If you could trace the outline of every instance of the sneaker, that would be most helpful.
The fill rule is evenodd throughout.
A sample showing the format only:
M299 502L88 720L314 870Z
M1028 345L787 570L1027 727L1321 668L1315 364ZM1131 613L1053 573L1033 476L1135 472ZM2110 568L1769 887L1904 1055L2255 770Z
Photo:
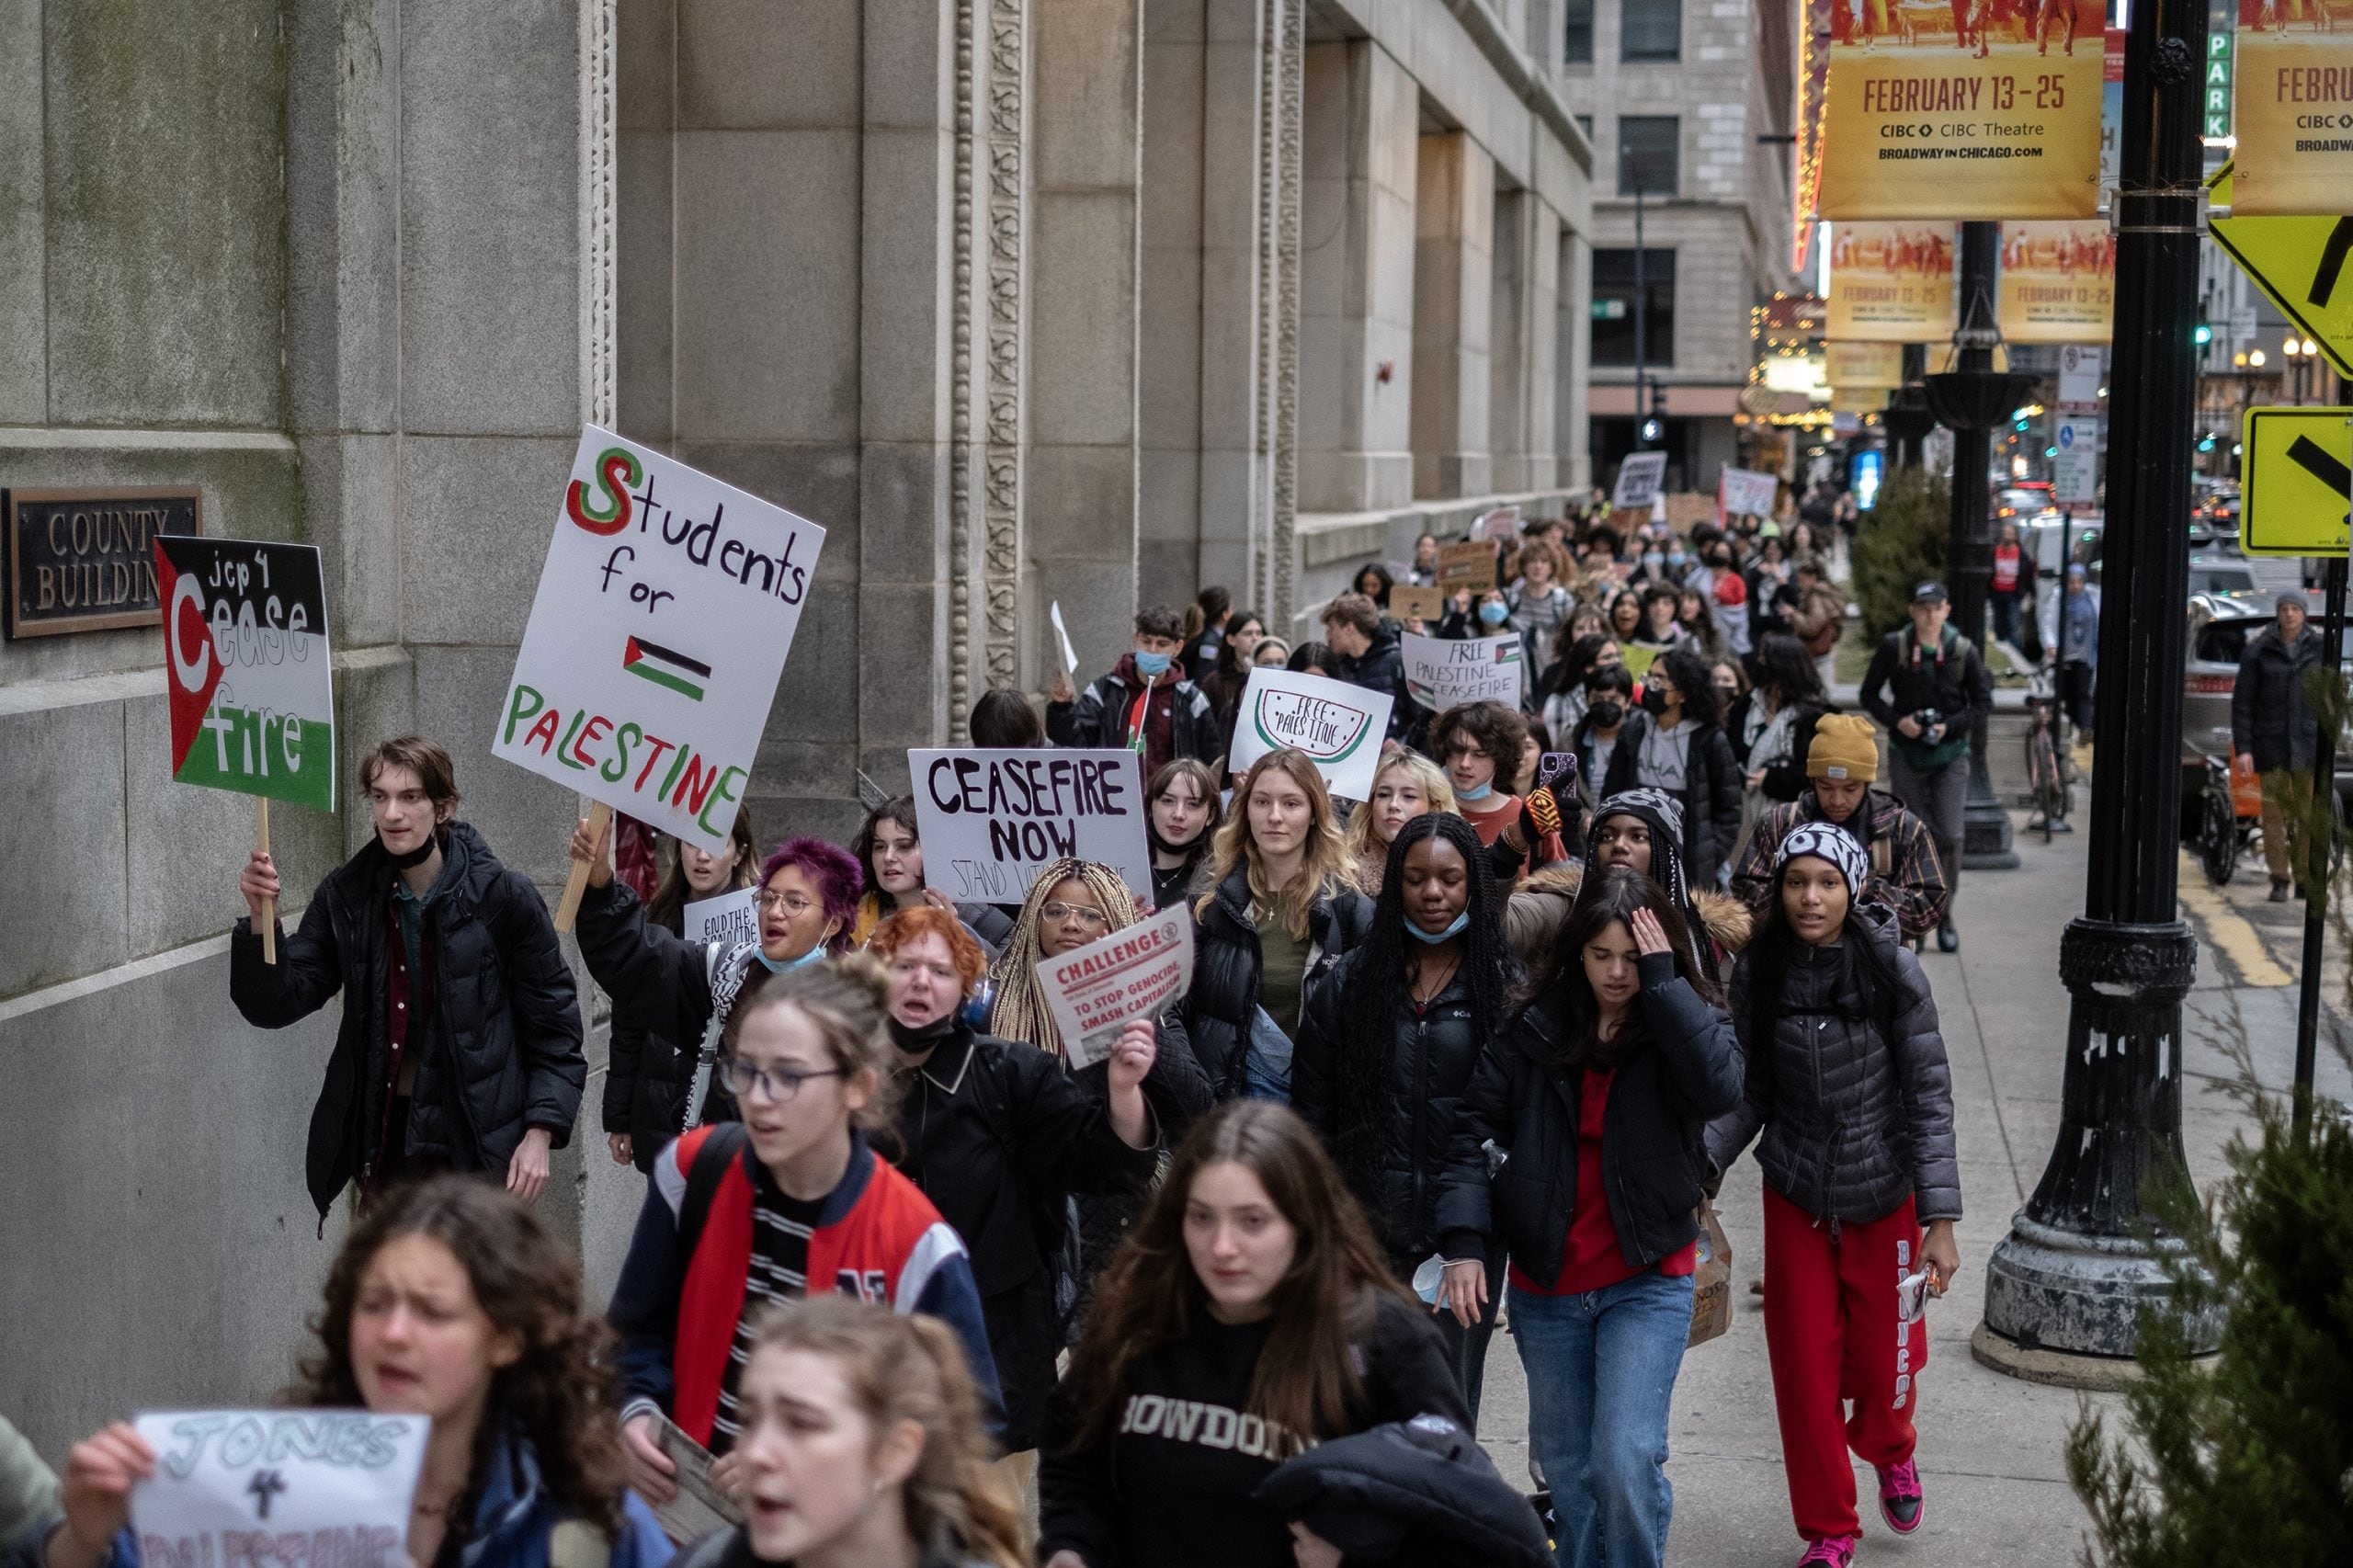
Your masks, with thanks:
M1950 953L1958 950L1961 939L1957 927L1949 915L1938 929L1937 936L1937 946L1940 952Z
M1910 1534L1919 1528L1924 1513L1924 1493L1915 1464L1911 1459L1894 1465L1878 1468L1879 1494L1882 1517L1890 1528L1900 1534Z
M1851 1536L1821 1540L1811 1542L1803 1555L1799 1559L1795 1568L1851 1568L1857 1545L1857 1539Z

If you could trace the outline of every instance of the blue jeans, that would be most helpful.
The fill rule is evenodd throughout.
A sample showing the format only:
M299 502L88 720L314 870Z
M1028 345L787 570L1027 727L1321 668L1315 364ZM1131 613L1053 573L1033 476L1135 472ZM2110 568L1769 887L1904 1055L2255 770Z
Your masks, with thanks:
M1653 1270L1597 1291L1547 1297L1514 1289L1509 1293L1510 1325L1527 1373L1531 1449L1552 1492L1558 1526L1557 1560L1562 1568L1659 1568L1672 1514L1672 1487L1665 1475L1672 1392L1689 1332L1693 1294L1691 1277L1668 1278Z

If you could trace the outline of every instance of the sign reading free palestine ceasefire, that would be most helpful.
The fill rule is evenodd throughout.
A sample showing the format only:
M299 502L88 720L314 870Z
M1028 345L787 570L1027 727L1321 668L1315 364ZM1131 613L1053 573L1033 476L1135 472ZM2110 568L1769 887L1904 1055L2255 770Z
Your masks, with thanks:
M592 425L584 429L491 750L494 754L714 853L728 854L730 834L825 535L816 524Z
M276 1409L149 1413L137 1417L136 1428L156 1453L155 1471L131 1492L131 1527L144 1568L405 1568L411 1510L431 1422L423 1416L381 1415L365 1411Z

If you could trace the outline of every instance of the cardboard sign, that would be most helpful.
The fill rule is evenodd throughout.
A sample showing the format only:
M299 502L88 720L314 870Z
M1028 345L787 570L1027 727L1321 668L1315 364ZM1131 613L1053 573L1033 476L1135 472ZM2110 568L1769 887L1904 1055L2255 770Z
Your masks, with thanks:
M414 1498L431 1423L424 1416L378 1415L364 1411L271 1409L145 1414L135 1424L158 1458L154 1475L132 1488L131 1527L146 1568L408 1568L406 1543Z
M1698 493L1677 493L1664 497L1666 521L1670 529L1677 535L1687 535L1692 528L1712 520L1716 514L1716 497Z
M1398 585L1392 586L1390 592L1389 614L1397 620L1404 623L1418 619L1428 625L1435 625L1444 617L1447 591L1438 587L1424 587Z
M1613 507L1620 510L1646 508L1651 506L1660 492L1666 459L1665 451L1640 451L1630 454L1622 460L1617 474L1612 502Z
M682 937L690 944L721 943L729 949L745 941L758 939L757 887L747 887L708 899L687 903L681 910Z
M1252 671L1241 702L1227 767L1238 775L1271 750L1299 748L1315 764L1330 795L1351 800L1368 800L1392 706L1391 696L1322 676L1263 667Z
M1726 467L1721 472L1720 494L1723 511L1730 516L1771 517L1779 493L1779 476L1772 473L1741 470Z
M664 456L592 426L585 427L492 746L493 754L708 850L723 855L824 538L822 528Z
M1447 594L1466 586L1478 594L1495 586L1496 561L1495 546L1492 540L1470 540L1440 545L1438 552L1438 587Z
M1516 707L1521 695L1525 669L1523 639L1516 633L1469 640L1447 640L1408 633L1402 636L1401 644L1407 692L1415 701L1438 712L1462 703L1494 699Z
M907 751L927 883L957 903L1019 903L1045 867L1058 859L1075 857L1113 869L1147 903L1152 896L1151 863L1145 835L1145 806L1140 756L1128 749L995 748L930 748Z
M333 811L335 804L335 744L329 637L319 551L316 546L164 536L153 540L166 647L165 665L174 779Z
M1189 910L1181 904L1035 966L1037 974L1059 1029L1069 1067L1079 1070L1107 1057L1125 1025L1138 1017L1154 1017L1186 995L1194 971L1192 919Z

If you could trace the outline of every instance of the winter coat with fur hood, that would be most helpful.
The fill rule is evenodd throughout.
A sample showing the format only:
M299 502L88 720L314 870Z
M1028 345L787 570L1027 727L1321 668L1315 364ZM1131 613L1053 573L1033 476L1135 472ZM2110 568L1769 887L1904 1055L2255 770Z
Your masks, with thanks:
M1505 913L1506 937L1531 973L1540 973L1549 966L1555 943L1569 916L1584 878L1584 868L1576 863L1551 866L1528 877L1511 895ZM1749 941L1754 922L1749 910L1735 898L1708 889L1691 891L1689 914L1696 915L1695 931L1711 945L1709 968L1720 973Z

